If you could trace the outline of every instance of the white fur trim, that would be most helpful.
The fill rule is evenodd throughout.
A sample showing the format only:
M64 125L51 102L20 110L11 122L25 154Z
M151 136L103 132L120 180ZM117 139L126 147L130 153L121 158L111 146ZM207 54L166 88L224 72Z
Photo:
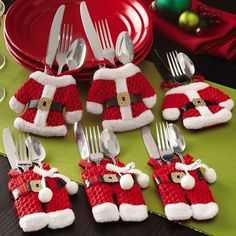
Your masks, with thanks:
M66 227L70 225L74 222L75 217L74 212L70 209L63 209L65 210L54 211L56 212L51 212L46 215L48 215L50 220L49 221L48 227L52 229L55 229L62 228Z
M139 72L140 72L140 68L139 68L135 65L131 63L130 63L121 67L113 69L107 68L102 68L96 71L94 75L93 80L100 80L98 79L105 80L112 80L121 79L125 79L134 75Z
M190 206L188 204L184 203L176 203L172 204L167 204L165 207L165 213L169 221L170 220L172 221L177 220L186 220L192 217L192 210Z
M49 136L47 137L54 136L65 136L67 132L66 126L65 125L57 126L38 126L32 123L28 122L23 119L19 117L15 119L14 124L15 128L22 130L22 131L32 133L43 136Z
M169 120L174 121L178 119L180 115L180 112L178 108L166 108L168 109L164 109L162 112L162 115L165 120Z
M102 114L103 110L103 106L101 104L94 102L87 101L86 106L86 110L91 113L94 114Z
M186 94L184 93L191 91L189 90L193 90L198 91L206 88L209 87L209 84L202 82L194 82L196 83L191 83L187 85L180 86L175 88L170 89L166 94L166 95L175 94Z
M35 71L37 72L32 73L29 77L41 84L44 85L52 85L56 87L56 88L63 87L74 84L76 84L76 82L74 78L70 75L56 76L52 76L39 71Z
M118 221L119 219L119 212L117 206L115 204L107 202L107 203L100 204L93 207L92 206L92 211L95 221L99 223L108 222Z
M75 110L77 111L66 112L65 117L65 118L67 122L67 123L72 124L81 120L82 116L82 110Z
M121 204L119 208L120 214L121 219L124 221L134 221L139 222L144 220L148 217L148 213L147 206L145 205L134 205L123 203L125 204Z
M18 113L18 114L23 112L25 108L25 104L22 103L18 101L15 97L14 95L13 98L12 96L9 102L9 105L11 109L17 113Z
M223 109L216 113L211 115L212 116L202 116L186 118L183 120L183 124L185 128L190 129L202 129L200 128L216 125L222 123L228 122L232 117L232 113L227 109L224 109L223 107Z
M155 95L147 98L144 98L142 99L143 103L147 106L145 107L151 108L156 104L157 98L156 93Z
M116 132L120 132L132 130L137 129L146 125L150 123L154 120L154 117L151 111L150 110L146 110L146 111L142 113L137 117L133 118L130 120L124 120L120 119L114 120L104 120L102 123L104 129L108 129L112 130Z
M223 107L229 110L232 110L234 106L234 101L231 99L229 99L223 102L219 103L219 106Z
M23 216L24 217L20 218L19 223L20 226L24 232L28 232L37 231L47 226L49 222L49 218L46 213L42 212L40 213L35 213Z
M215 217L219 210L218 205L216 203L212 202L205 204L195 204L191 205L192 210L193 214L193 218L199 220L205 220L210 219L214 217Z

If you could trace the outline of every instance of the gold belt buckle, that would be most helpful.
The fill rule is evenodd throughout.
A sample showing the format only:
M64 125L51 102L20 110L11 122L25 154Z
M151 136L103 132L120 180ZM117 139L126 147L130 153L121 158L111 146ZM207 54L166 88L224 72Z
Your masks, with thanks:
M186 175L185 174L184 172L174 172L172 173L171 174L171 178L174 183L180 183L182 178Z
M114 183L119 181L119 180L116 174L104 174L103 176L104 182L109 183Z
M51 107L52 101L51 99L44 97L43 97L39 100L37 108L40 110L45 111L49 111L50 107Z
M35 192L39 192L42 188L41 180L32 180L34 181L30 181L30 186L32 191Z
M117 94L117 97L118 105L122 107L129 106L131 102L129 93L125 92Z
M195 107L204 106L206 106L206 104L204 100L200 98L196 98L192 100L192 104L193 103Z

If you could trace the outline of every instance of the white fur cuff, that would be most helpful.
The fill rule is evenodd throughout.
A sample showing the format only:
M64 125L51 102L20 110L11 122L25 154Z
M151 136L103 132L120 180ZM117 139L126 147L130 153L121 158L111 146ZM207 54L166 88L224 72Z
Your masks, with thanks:
M157 99L156 94L155 95L151 97L145 98L142 99L143 103L147 106L145 107L152 108L156 103Z
M25 108L25 105L18 101L15 97L14 95L13 98L12 96L9 102L9 105L11 109L17 113L18 113L18 114L23 112Z
M173 121L178 119L180 115L180 113L179 109L175 108L168 108L166 109L165 109L162 111L162 115L164 119L168 120Z
M190 206L188 204L184 203L174 203L172 204L167 204L165 207L165 213L168 219L172 221L175 220L186 220L190 218L191 218L192 214L192 210Z
M231 99L229 99L223 102L219 103L220 106L225 108L229 110L232 110L234 106L234 101Z
M89 100L86 104L86 107L87 111L93 114L102 114L103 110L103 108L102 104L101 104L94 102L89 102Z
M217 204L213 202L209 202L211 203L203 204L195 204L191 205L192 210L193 214L193 218L199 220L205 220L210 219L214 217L215 217L219 210Z
M82 116L82 110L75 110L77 111L67 112L66 111L65 117L66 121L68 122L66 123L72 124L81 120Z

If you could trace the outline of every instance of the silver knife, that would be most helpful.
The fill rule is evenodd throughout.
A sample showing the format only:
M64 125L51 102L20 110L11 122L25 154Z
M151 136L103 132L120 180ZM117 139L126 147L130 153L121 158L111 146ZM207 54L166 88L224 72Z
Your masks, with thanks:
M8 160L12 169L18 169L17 160L18 155L17 152L15 144L11 133L9 128L4 128L3 131L3 142L5 151L7 155Z
M103 53L102 47L97 34L95 30L94 26L87 8L86 2L84 0L80 5L80 13L84 30L85 32L91 48L96 59L98 60L102 60L104 59L103 55L102 51Z
M142 136L147 150L150 157L156 159L161 164L162 164L160 155L156 144L151 132L151 130L149 126L145 126L141 128Z
M58 47L59 43L61 26L65 8L65 5L60 5L55 14L51 27L48 39L48 42L46 56L46 62L49 67L51 67L53 63ZM45 73L47 73L48 72L46 66L45 69Z
M76 143L80 153L81 157L81 159L85 160L89 160L90 155L88 143L85 135L81 124L80 122L76 122L74 125L74 132Z

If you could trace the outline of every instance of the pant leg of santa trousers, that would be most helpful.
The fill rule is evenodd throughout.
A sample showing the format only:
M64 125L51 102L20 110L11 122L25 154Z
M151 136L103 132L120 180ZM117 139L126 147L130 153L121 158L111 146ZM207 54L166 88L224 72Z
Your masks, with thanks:
M147 207L144 200L140 186L136 183L135 183L131 189L127 190L123 190L120 185L119 183L114 187L118 204L120 213L120 216L123 221L141 221L145 220L148 216L148 212Z
M70 225L74 222L75 216L73 211L71 208L71 203L69 197L69 195L65 187L60 187L52 190L53 194L52 199L47 203L45 203L45 210L50 219L49 222L48 227L53 229L62 228L66 227Z
M186 194L188 198L191 203L191 206L193 214L193 218L194 218L198 220L205 220L213 218L218 212L218 205L216 204L208 185L206 181L204 180L197 180L195 179L196 182L194 188L190 190L186 190Z
M119 212L114 200L114 192L113 187L117 184L109 183L99 183L93 185L86 189L87 196L90 202L91 208L92 206L92 211L95 221L100 223L107 222L118 221L119 219Z

